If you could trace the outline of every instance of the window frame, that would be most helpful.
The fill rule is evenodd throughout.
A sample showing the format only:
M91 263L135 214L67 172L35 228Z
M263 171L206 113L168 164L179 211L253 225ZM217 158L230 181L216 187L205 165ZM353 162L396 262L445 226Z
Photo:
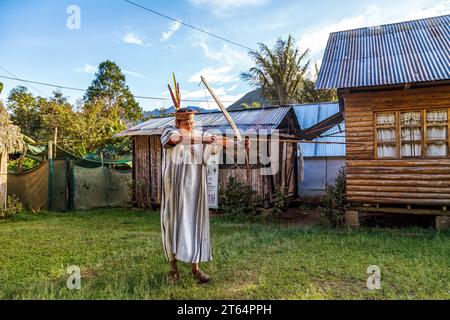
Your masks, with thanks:
M380 110L373 112L374 134L374 158L384 160L409 159L446 159L450 158L450 107L431 107L429 108L416 108L400 110L398 109L394 110L390 109ZM401 156L401 149L402 144L401 133L401 119L400 114L403 112L421 112L421 119L420 130L422 139L421 140L421 156ZM432 111L438 111L443 110L447 111L447 124L441 125L447 127L447 138L442 140L447 142L447 156L428 156L428 141L427 118L427 112ZM378 140L378 129L382 127L377 124L377 115L386 113L395 113L395 125L396 139L395 143L396 149L396 157L378 157L378 147L380 144Z

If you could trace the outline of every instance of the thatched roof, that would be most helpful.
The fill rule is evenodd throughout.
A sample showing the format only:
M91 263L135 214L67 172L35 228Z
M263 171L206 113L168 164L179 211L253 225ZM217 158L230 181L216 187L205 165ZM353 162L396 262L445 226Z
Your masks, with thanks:
M20 132L20 128L12 124L9 118L9 115L5 109L0 102L0 154L5 153L10 153L21 152L24 150L25 146Z

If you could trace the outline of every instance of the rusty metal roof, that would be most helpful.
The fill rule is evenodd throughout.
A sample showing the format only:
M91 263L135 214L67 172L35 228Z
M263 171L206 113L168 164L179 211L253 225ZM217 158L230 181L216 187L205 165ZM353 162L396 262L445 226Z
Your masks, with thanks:
M269 134L273 129L277 129L293 107L289 106L283 107L273 107L237 110L233 111L228 111L240 131L255 130L257 133L261 130L266 130ZM130 128L123 132L116 134L115 137L133 136L142 135L160 135L165 126L175 126L175 121L174 116L169 117L153 118ZM213 129L224 133L231 128L226 119L221 111L206 112L195 114L195 128L200 129L204 131ZM290 115L296 117L294 111ZM295 117L295 123L298 124L298 121Z

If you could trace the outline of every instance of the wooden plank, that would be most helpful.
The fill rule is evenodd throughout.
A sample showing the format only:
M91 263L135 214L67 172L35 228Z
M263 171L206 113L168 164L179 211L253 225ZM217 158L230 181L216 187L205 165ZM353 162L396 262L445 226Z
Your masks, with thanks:
M430 186L430 182L422 180L411 180L407 179L397 180L363 180L347 179L347 186L372 186L376 187L377 186L412 186L410 187L418 186L416 187L423 186ZM442 188L450 187L450 180L445 181L433 181L432 184L435 187L444 187Z
M347 191L348 197L386 197L393 198L416 199L446 199L450 201L450 194L438 193L418 193L396 192L392 192L370 191Z
M427 159L420 158L412 160L399 159L389 160L375 159L370 161L352 160L348 160L347 166L360 167L409 167L407 166L416 167L424 167L433 166L450 167L450 159L446 158L447 159Z
M383 180L397 180L410 179L425 180L430 181L437 180L439 181L450 180L450 174L435 174L437 175L418 174L413 175L407 174L391 174L387 175L369 174L347 174L347 179L369 179L378 180L376 179Z
M417 215L440 215L449 216L450 212L432 208L427 209L419 208L413 208L409 209L405 208L387 207L380 207L376 208L366 207L361 207L355 206L357 207L351 207L350 211L351 210L356 210L362 212L386 213L412 214Z
M399 198L377 197L372 196L372 197L349 196L348 201L355 203L369 203L392 204L401 204L424 205L434 205L438 206L445 205L450 205L450 199L431 199Z
M351 185L347 185L347 191L350 192L360 191L367 192L391 192L414 193L442 193L450 195L450 188L440 187L430 187L408 186L366 186L368 185L361 186Z
M0 210L2 210L6 208L7 196L7 164L8 154L6 153L0 153Z
M346 169L349 174L378 174L382 175L395 174L409 174L413 175L418 174L427 174L431 175L436 174L450 174L450 168L430 167L372 167L368 168L360 167L355 167L351 166Z

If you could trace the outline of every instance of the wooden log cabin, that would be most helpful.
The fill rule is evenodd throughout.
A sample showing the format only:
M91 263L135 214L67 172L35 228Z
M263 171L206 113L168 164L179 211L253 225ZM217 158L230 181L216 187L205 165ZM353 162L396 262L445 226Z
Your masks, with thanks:
M395 213L428 214L437 215L436 223L448 224L450 204L450 156L449 152L450 106L450 15L333 33L329 37L317 83L317 89L337 88L340 102L345 113L346 137L347 197L351 206L346 216L350 224L358 224L358 213L364 211Z
M150 119L116 135L116 137L130 136L133 140L133 201L135 206L143 208L160 205L161 185L161 158L162 154L160 138L163 129L167 126L175 126L174 116ZM297 142L279 142L278 165L279 169L276 174L267 176L259 174L262 165L258 157L258 163L251 164L248 171L246 166L242 164L237 165L225 159L219 167L219 188L227 184L230 177L234 177L238 180L249 184L256 193L256 197L260 198L265 203L271 203L273 194L278 186L282 185L286 186L288 194L296 196L297 192L298 169L297 164ZM280 139L286 139L293 138L301 132L293 107L285 106L283 107L271 107L255 109L248 109L229 111L230 115L244 137L246 132L253 132L257 134L268 134L265 139L270 138L274 129L278 130ZM231 129L223 114L219 111L195 114L195 124L197 128L205 131L213 129L225 135ZM265 140L251 143L255 145L269 142ZM273 165L270 163L265 166Z

